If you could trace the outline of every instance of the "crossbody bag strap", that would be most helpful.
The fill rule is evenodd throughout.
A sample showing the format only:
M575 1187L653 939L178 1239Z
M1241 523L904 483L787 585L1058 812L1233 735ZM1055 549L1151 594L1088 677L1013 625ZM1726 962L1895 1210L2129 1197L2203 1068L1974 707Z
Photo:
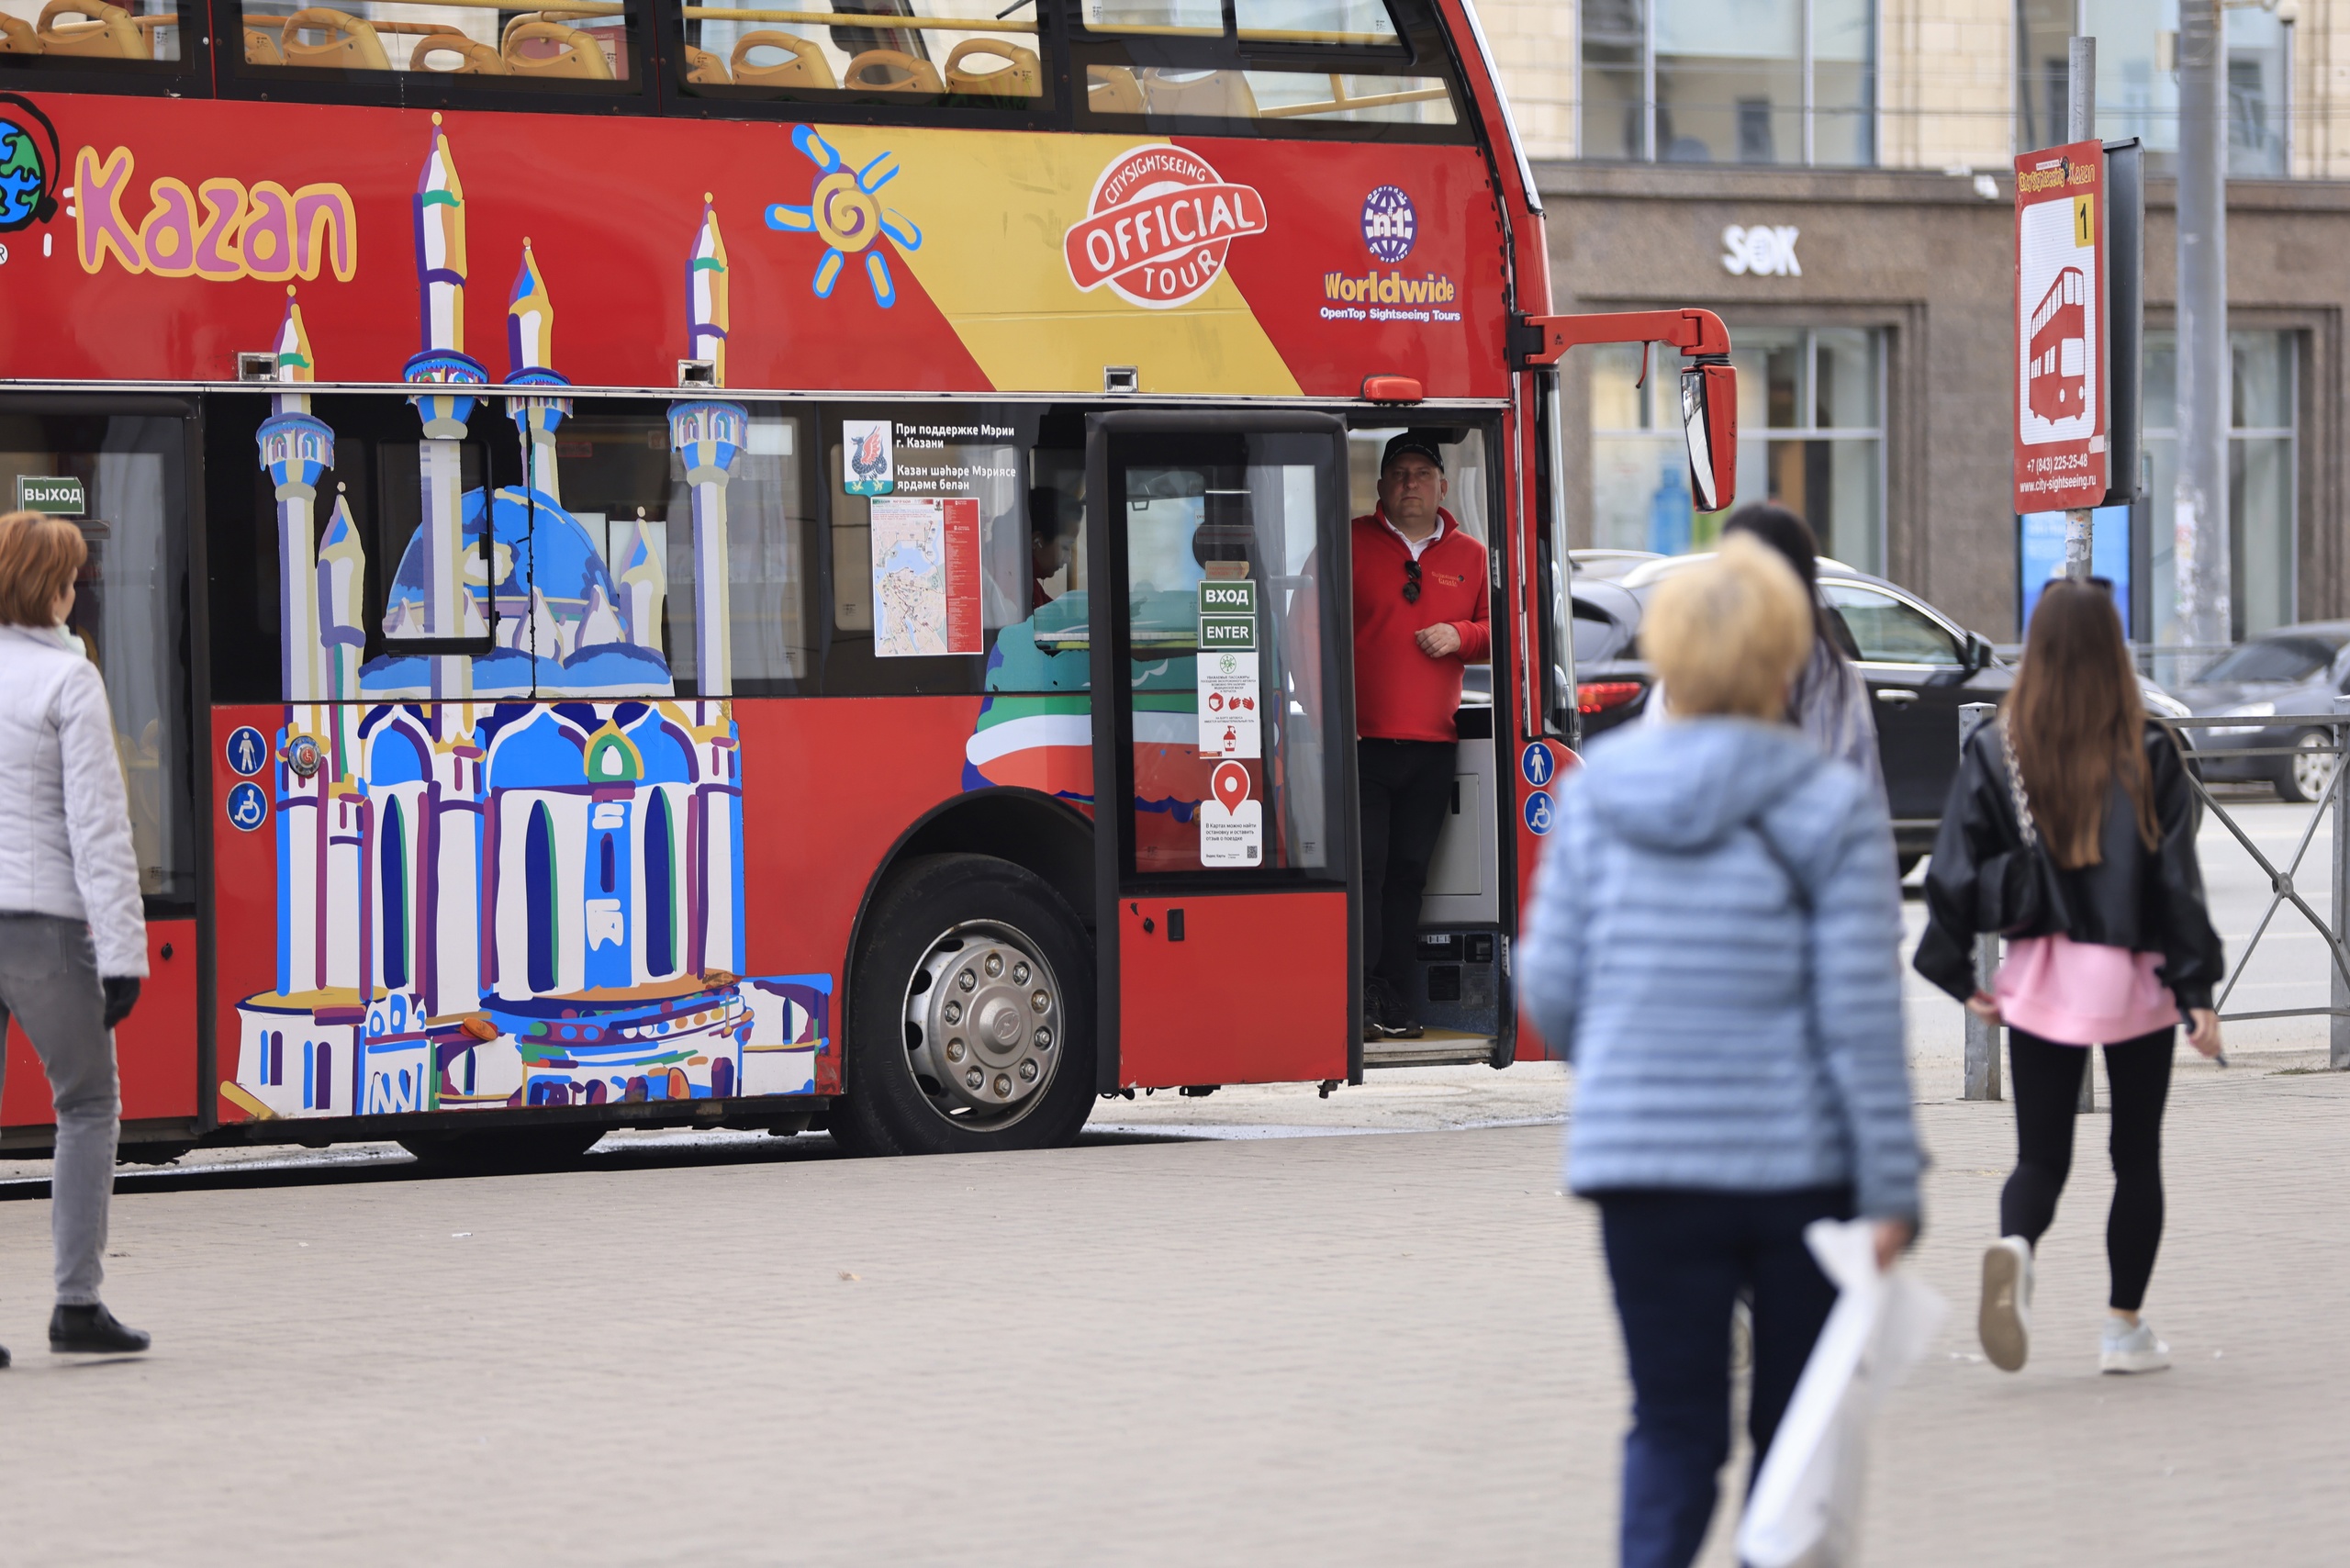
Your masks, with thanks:
M2003 715L1998 724L2011 800L2025 848L2032 851L2038 848L2038 837L2026 787L2014 747L2010 729Z

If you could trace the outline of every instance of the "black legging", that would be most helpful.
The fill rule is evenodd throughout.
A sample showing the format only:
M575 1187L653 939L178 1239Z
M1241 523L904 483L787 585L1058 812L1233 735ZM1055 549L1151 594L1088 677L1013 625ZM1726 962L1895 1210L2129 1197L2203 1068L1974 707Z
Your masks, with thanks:
M2175 1030L2169 1028L2105 1047L2111 1092L2109 1151L2117 1182L2107 1230L2113 1309L2135 1312L2142 1305L2158 1248L2165 1212L2160 1166L2160 1133L2175 1045ZM2087 1047L2053 1043L2012 1027L2009 1030L2020 1160L2000 1194L2001 1234L2020 1235L2036 1244L2051 1223L2071 1164L2078 1093L2089 1060Z

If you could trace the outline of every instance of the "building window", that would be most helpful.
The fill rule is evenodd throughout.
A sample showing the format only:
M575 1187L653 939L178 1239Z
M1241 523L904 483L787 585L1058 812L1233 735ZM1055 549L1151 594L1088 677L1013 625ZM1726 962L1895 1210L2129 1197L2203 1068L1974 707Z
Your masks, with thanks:
M2296 578L2299 371L2296 336L2285 331L2244 330L2230 333L2232 363L2229 452L2230 630L2236 639L2255 635L2298 620ZM2177 335L2168 330L2146 333L2144 438L2147 457L2154 643L2166 645L2179 641L2176 621L2175 487L2177 474Z
M1738 502L1770 499L1796 510L1811 524L1826 554L1853 567L1874 574L1883 570L1883 333L1858 328L1733 328L1731 331L1740 390ZM1673 364L1668 356L1652 356L1646 386L1636 386L1641 358L1639 345L1616 345L1591 351L1593 545L1673 554L1711 545L1727 514L1693 512Z
M2020 150L2049 147L2068 141L2067 40L2078 30L2097 39L2097 129L2104 139L2140 137L2147 151L2150 173L2167 174L2175 170L2178 121L2178 0L2017 0L2017 145ZM2290 27L2269 9L2231 6L2223 12L2227 56L2228 174L2235 177L2283 177L2289 174L2287 121L2289 106Z
M1866 165L1876 161L1875 7L1866 0L1583 0L1582 146L1585 157L1703 162Z

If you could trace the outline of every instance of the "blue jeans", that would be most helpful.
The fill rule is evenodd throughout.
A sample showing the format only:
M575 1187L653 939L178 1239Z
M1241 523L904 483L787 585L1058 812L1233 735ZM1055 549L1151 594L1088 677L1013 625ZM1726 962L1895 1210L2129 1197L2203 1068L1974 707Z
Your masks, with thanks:
M1718 1499L1718 1477L1730 1449L1730 1327L1733 1305L1742 1292L1751 1297L1753 1359L1749 1422L1756 1474L1836 1294L1803 1244L1803 1228L1814 1219L1852 1217L1850 1190L1833 1187L1775 1193L1673 1190L1599 1193L1604 1245L1623 1330L1634 1394L1633 1426L1626 1439L1620 1535L1623 1568L1686 1568L1699 1551Z

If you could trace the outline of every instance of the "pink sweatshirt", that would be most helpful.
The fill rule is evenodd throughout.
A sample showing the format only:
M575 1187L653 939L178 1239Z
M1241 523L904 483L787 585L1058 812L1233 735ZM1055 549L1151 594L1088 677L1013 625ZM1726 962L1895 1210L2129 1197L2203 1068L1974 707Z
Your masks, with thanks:
M2109 946L2076 943L2063 935L2011 939L1993 985L2004 1023L2054 1043L2085 1046L2120 1043L2179 1025L2181 1016L2176 998L2156 976L2163 956Z

